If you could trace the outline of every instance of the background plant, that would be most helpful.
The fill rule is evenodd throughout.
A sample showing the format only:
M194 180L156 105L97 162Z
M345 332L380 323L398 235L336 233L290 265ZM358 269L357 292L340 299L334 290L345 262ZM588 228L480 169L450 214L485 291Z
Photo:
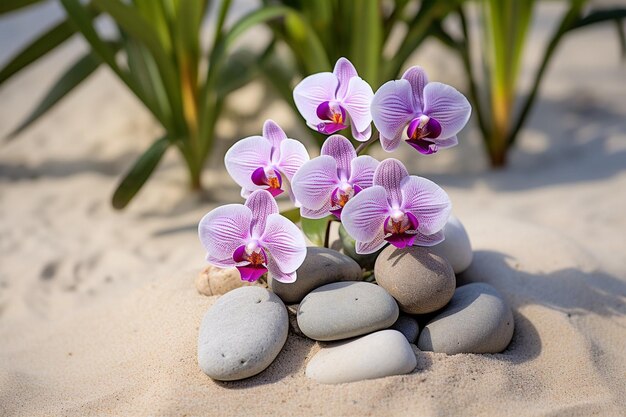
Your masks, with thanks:
M210 48L202 50L200 40L202 24L212 1L206 0L135 0L127 2L116 0L94 0L85 3L78 0L59 0L67 15L65 20L46 31L15 55L0 71L0 85L25 68L79 33L88 43L91 50L70 65L27 118L18 126L13 135L23 130L49 110L93 73L102 64L108 66L113 72L143 104L163 127L166 134L156 140L138 159L120 183L112 199L113 207L124 208L147 180L169 148L176 148L182 156L188 169L190 186L194 189L201 188L201 174L204 163L213 149L216 123L228 94L252 79L251 64L258 57L231 51L234 43L248 28L279 15L278 10L257 10L245 16L226 29L225 22L231 6L231 0L224 0L218 4L215 30ZM94 22L102 13L110 16L115 28L115 35L110 39L105 37L96 29ZM42 1L40 0L4 0L0 5L0 13L5 14Z
M266 58L259 67L261 71L284 100L291 105L297 115L293 100L291 86L293 81L314 73L332 70L332 66L341 56L349 59L359 70L359 75L368 82L375 91L384 82L400 76L409 58L444 18L461 4L463 0L435 1L399 0L393 1L371 0L348 1L340 0L263 0L266 10L280 10L285 18L266 20L275 37ZM280 55L281 46L286 47L289 56ZM321 135L314 135L321 142L325 138Z
M571 0L567 2L567 7L542 54L540 64L535 73L529 92L523 96L519 89L518 78L524 51L528 43L528 30L540 2L533 0L518 1L510 0L483 0L479 2L480 22L479 26L481 41L474 44L467 16L467 5L459 5L453 13L460 20L461 36L453 36L440 23L432 28L436 36L455 51L462 61L469 88L468 95L472 103L476 119L492 166L497 167L505 165L508 150L514 145L536 101L543 78L558 46L567 34L590 25L614 21L623 50L626 51L626 43L622 21L626 14L626 8L594 8L586 10L587 0Z

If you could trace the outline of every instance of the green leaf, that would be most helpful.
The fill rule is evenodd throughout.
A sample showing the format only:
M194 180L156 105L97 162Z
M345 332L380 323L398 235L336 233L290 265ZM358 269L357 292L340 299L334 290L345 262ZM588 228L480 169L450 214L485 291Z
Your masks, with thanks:
M173 110L180 110L174 112L175 120L178 124L178 127L184 129L185 124L182 112L182 107L180 85L172 60L163 47L159 42L159 38L153 26L134 8L124 3L114 0L92 0L92 4L102 11L110 15L119 26L131 36L141 41L146 46L153 56L156 63Z
M300 222L301 218L300 213L300 209L298 208L294 208L280 212L280 214L288 219L294 223Z
M329 222L334 218L331 216L320 219L315 219L301 218L301 226L304 233L307 237L314 245L322 247L325 246L327 228L329 227Z
M359 69L359 74L375 89L380 85L379 80L379 67L381 60L381 54L383 30L382 23L382 13L377 0L361 0L359 7L355 7L354 14L353 13L351 56L353 64Z
M24 48L11 59L0 71L0 84L4 83L9 78L40 58L61 44L76 32L74 28L67 20L60 23L44 33Z
M216 86L216 91L219 97L223 97L242 87L251 81L258 74L258 67L256 64L259 60L259 56L250 50L239 50L229 56L219 70L218 78L220 82Z
M57 81L31 113L9 136L14 136L26 128L49 110L56 104L66 95L76 87L98 68L102 61L92 53L88 53L73 64Z
M165 152L171 144L170 138L166 136L155 141L136 161L128 173L124 177L116 189L112 198L112 204L115 209L124 209L145 183L158 165Z
M11 12L27 6L33 5L33 4L42 2L42 0L2 0L0 3L0 14L3 14Z
M617 20L621 19L626 18L626 8L617 8L615 9L595 10L591 12L571 26L569 30L571 30L587 26L593 24L597 23L601 23L612 20Z

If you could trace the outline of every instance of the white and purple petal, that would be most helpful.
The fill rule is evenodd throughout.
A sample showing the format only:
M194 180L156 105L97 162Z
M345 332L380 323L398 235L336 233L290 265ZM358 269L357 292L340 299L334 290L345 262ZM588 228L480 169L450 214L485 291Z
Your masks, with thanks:
M358 185L361 189L370 188L373 184L373 180L374 174L380 162L368 155L363 155L353 159L351 162L350 177L347 181L352 185Z
M299 228L289 220L279 214L272 214L268 216L264 234L260 241L262 246L267 250L279 269L283 272L288 273L294 272L304 261L306 254L306 245L304 237Z
M256 239L260 238L263 234L268 216L279 212L278 206L271 193L265 190L256 190L250 194L244 205L252 212L251 228L252 238Z
M294 88L293 95L295 104L301 114L307 122L309 126L315 129L322 121L317 114L317 107L324 102L334 100L336 91L339 83L337 76L329 72L324 72L311 75L305 78Z
M425 178L414 176L410 176L401 181L401 189L403 197L403 201L401 209L414 215L419 221L418 231L425 235L431 235L442 230L447 221L451 211L451 202L448 195L443 189L433 182Z
M250 235L251 224L253 215L249 208L239 204L230 204L218 207L212 210L203 217L199 223L198 232L200 240L207 252L207 260L218 267L234 266L235 264L233 257L235 250L242 245L245 245Z
M423 68L419 66L414 66L410 68L403 74L402 79L407 80L410 84L412 89L414 102L415 110L420 111L423 109L423 92L425 87L428 83L428 79L426 74Z
M384 136L381 133L380 138L381 146L383 150L387 152L391 152L395 150L399 145L401 143L402 137L402 133L401 131L398 135L392 138L388 138Z
M299 141L292 139L284 139L280 145L280 158L277 162L276 165L279 170L284 173L288 180L291 181L296 172L301 168L303 164L309 161L309 155L304 145Z
M414 246L425 246L427 247L434 246L444 241L444 234L442 230L430 235L423 234L418 231L415 235L415 239L413 243Z
M321 155L326 155L331 157L336 161L337 169L337 177L343 181L347 181L350 175L351 161L357 157L355 149L350 141L342 135L333 135L326 139L323 144L321 150Z
M331 193L339 185L339 180L337 177L337 162L333 157L326 155L322 155L305 163L293 177L292 186L292 190L296 198L302 206L312 210L320 209L330 198Z
M389 207L387 199L387 194L384 188L380 186L374 186L363 190L350 199L343 208L342 217L342 223L349 235L353 237L356 241L367 242L371 241L376 238L382 229L385 220L389 214Z
M354 77L350 79L347 92L341 103L345 108L350 116L351 124L355 127L358 132L364 132L371 123L372 122L371 105L374 94L372 89L368 83L359 77Z
M452 87L448 85L436 82L432 82L427 84L424 90L424 108L423 113L434 119L440 124L441 129L440 138L445 139L454 136L465 126L469 119L471 114L471 106L465 96Z
M280 157L280 148L281 142L287 138L286 134L280 126L272 120L268 118L263 125L262 136L270 142L276 155L272 155L272 159L276 159Z
M402 204L402 200L401 183L403 179L409 176L409 174L405 167L398 159L388 158L381 162L374 173L373 184L376 186L381 186L385 189L390 207L399 208Z
M290 272L289 273L282 271L274 259L270 254L268 257L267 267L269 274L271 278L277 281L284 283L292 283L296 281L297 275L296 271Z
M260 136L253 136L242 139L237 142L226 152L224 160L227 171L236 183L246 190L255 190L261 188L252 181L252 175L254 171L261 167L265 167L271 164L271 159L272 145L268 140Z
M353 65L347 58L342 57L337 60L333 72L333 74L338 78L339 84L336 94L337 99L342 100L345 96L348 89L349 82L351 78L358 76L356 69Z
M386 138L396 138L402 135L407 125L413 118L417 116L417 110L414 105L413 93L409 81L403 79L387 82L380 87L373 97L371 105L371 112L374 124L377 128L382 136Z
M370 254L375 252L379 250L383 247L388 243L385 239L385 235L382 226L379 232L374 239L368 242L357 241L355 245L355 249L358 254Z

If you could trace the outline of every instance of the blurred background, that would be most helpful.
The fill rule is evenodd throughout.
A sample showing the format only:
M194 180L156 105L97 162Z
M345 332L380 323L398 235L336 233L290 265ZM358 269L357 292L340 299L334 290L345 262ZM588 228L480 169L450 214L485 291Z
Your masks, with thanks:
M423 65L430 79L447 83L462 91L472 101L473 115L456 148L423 157L406 145L387 155L375 144L369 152L379 159L392 156L404 161L412 173L434 179L449 192L460 219L480 212L514 217L558 230L588 247L614 271L626 271L626 260L606 254L625 248L623 211L626 164L626 98L625 36L626 6L623 2L587 1L529 1L287 0L283 1L105 0L1 0L0 15L0 318L15 323L30 317L53 318L79 306L105 301L157 277L202 268L204 255L195 235L197 220L215 205L241 201L239 190L223 169L223 153L238 139L260 133L263 120L272 118L316 155L323 138L307 128L292 104L291 87L308 74L331 70L337 58L347 56L375 90L413 65Z

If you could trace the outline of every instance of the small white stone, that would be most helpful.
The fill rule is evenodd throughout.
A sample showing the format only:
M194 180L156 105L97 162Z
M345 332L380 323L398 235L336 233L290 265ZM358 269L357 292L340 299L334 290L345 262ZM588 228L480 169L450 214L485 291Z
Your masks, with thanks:
M306 376L321 383L328 384L336 384L410 373L414 370L417 364L416 356L404 335L396 330L383 330L353 340L326 347L319 351L310 361L306 369Z
M447 260L453 268L455 274L459 274L469 267L473 258L473 253L469 237L462 223L455 216L451 215L443 230L445 238L445 240L439 244L431 247L432 251Z
M286 341L289 327L287 311L283 303L276 295L261 287L251 286L232 290L220 298L206 313L201 323L198 340L198 363L203 372L213 379L227 381L242 379L258 374L269 366L279 353Z

